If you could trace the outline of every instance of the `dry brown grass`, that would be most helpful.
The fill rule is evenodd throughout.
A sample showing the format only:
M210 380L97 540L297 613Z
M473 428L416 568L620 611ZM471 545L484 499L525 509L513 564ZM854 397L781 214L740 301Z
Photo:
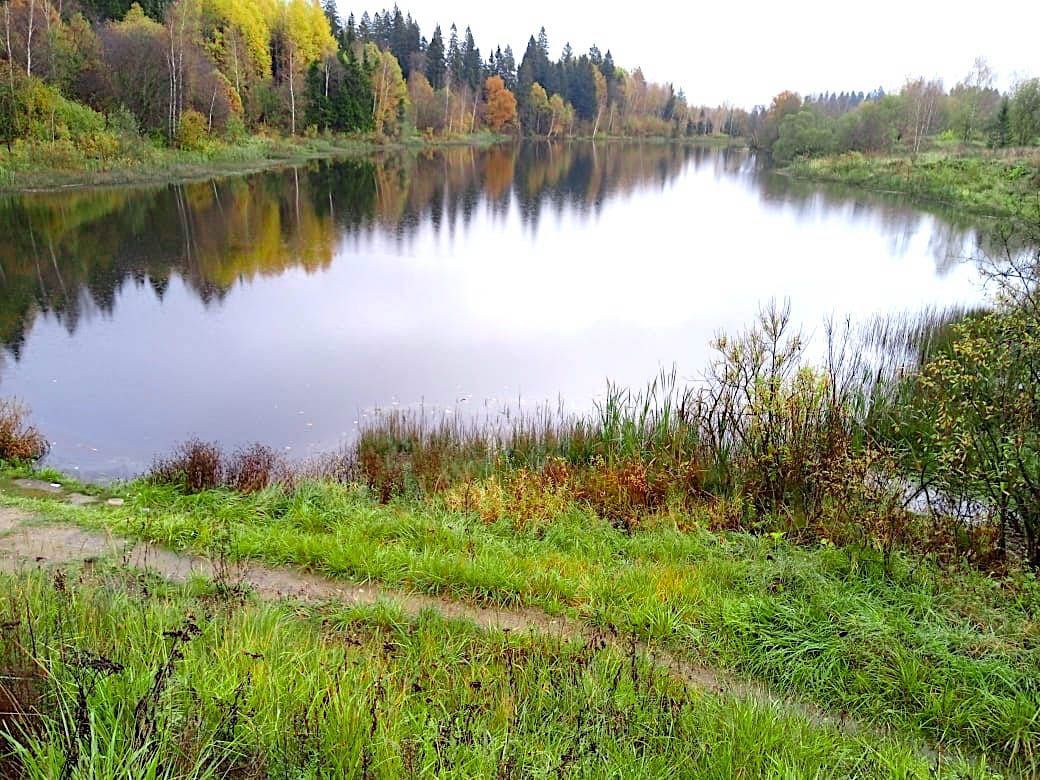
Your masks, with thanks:
M240 493L254 493L265 489L276 481L281 462L279 455L270 447L257 443L238 451L229 459L225 468L225 482L228 487Z
M171 456L156 459L148 478L155 483L178 485L191 494L222 487L245 494L261 491L277 483L283 483L290 488L293 484L292 475L276 452L268 446L258 443L243 448L228 456L218 444L192 439L177 446Z
M43 434L34 426L28 422L29 409L19 401L11 399L0 399L0 460L18 462L41 460L49 452L49 443Z
M198 493L224 485L223 453L217 444L205 442L198 439L192 439L177 446L172 455L155 461L149 476L152 481L163 484L177 484L190 493Z

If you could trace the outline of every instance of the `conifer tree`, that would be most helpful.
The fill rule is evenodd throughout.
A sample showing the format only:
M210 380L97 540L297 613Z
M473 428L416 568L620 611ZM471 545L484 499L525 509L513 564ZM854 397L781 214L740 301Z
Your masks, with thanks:
M478 90L482 85L482 73L483 65L479 49L476 45L472 30L467 26L465 34L465 41L462 56L463 80L472 90Z
M517 68L513 51L510 45L506 48L498 58L498 73L503 78L506 88L515 93L517 84Z
M350 13L342 35L343 43L343 48L349 52L352 50L354 42L357 40L357 31L354 14Z
M993 148L1003 148L1007 146L1010 138L1011 129L1010 120L1010 102L1008 98L1004 97L990 127L990 146Z
M322 7L329 24L330 30L334 38L339 38L342 31L342 26L338 11L337 0L324 0Z
M426 67L425 74L432 87L436 90L444 89L447 65L445 49L441 27L437 25L426 49Z
M453 87L462 81L464 69L463 65L462 52L460 48L457 26L453 23L450 29L449 45L446 59L447 65L447 78L449 85Z

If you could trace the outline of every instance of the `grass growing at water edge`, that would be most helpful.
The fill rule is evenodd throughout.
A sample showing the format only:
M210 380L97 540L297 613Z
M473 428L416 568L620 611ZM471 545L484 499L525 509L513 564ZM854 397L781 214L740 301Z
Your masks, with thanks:
M377 142L362 136L328 136L287 138L255 135L234 142L211 140L203 150L186 150L157 145L141 138L120 146L120 152L106 159L95 159L67 142L27 144L19 142L11 152L0 148L0 192L58 189L73 187L118 186L180 182L251 173L267 168L329 157L357 157L385 151L411 151L432 146L453 145L489 146L507 141L506 137L487 132L460 137L428 140L421 137L410 137L398 142Z
M834 181L870 189L901 193L914 197L946 204L971 213L989 217L1027 217L1040 209L1040 155L1034 150L1017 153L979 153L963 156L939 151L926 153L916 158L909 155L886 156L851 153L829 157L795 161L782 170L794 176L813 180Z

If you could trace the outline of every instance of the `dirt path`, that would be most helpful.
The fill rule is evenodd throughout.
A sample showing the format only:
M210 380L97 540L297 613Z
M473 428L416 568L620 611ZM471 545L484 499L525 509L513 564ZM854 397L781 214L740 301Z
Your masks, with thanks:
M139 543L68 525L44 523L23 510L0 507L0 571L13 572L39 566L59 566L106 558L119 561L131 568L154 572L172 582L183 583L197 576L218 579L248 588L260 598L270 600L287 599L313 603L338 602L347 605L393 604L411 617L429 609L446 618L469 621L482 628L603 641L626 653L634 646L631 638L602 635L580 621L552 616L534 609L510 610L477 606L466 602L346 582L291 569L269 567L251 562L223 566L205 558L179 554L153 545ZM698 665L641 642L635 642L635 648L682 683L712 694L728 694L803 717L813 723L849 733L879 734L881 730L770 690L765 686L740 680L724 672ZM923 747L920 752L931 759L937 754L931 748Z

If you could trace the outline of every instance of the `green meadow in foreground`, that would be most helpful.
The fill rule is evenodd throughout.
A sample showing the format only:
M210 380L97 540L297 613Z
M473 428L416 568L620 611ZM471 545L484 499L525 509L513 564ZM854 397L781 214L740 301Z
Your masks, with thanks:
M681 657L766 682L774 689L891 730L914 742L921 739L1010 768L1036 767L1040 725L1040 589L1032 575L1017 574L1002 582L968 570L941 570L918 558L899 558L886 568L877 552L826 545L797 547L776 534L761 536L703 530L698 516L660 517L655 527L627 533L576 506L566 506L548 524L521 526L507 520L489 522L436 500L377 502L363 489L325 483L302 483L290 491L275 487L248 496L217 489L188 497L174 488L139 482L128 485L123 508L75 508L51 501L20 499L21 505L54 518L214 556L253 559L481 603L535 607L664 646ZM646 733L662 737L656 725Z
M305 607L291 604L263 605L240 594L220 592L200 581L184 588L101 564L82 571L0 576L0 653L5 673L3 728L23 776L30 778L267 777L864 777L982 777L986 773L962 763L922 758L897 739L850 737L758 703L685 689L640 658L587 642L484 632L425 613L410 621L390 608ZM45 712L41 719L17 713Z

